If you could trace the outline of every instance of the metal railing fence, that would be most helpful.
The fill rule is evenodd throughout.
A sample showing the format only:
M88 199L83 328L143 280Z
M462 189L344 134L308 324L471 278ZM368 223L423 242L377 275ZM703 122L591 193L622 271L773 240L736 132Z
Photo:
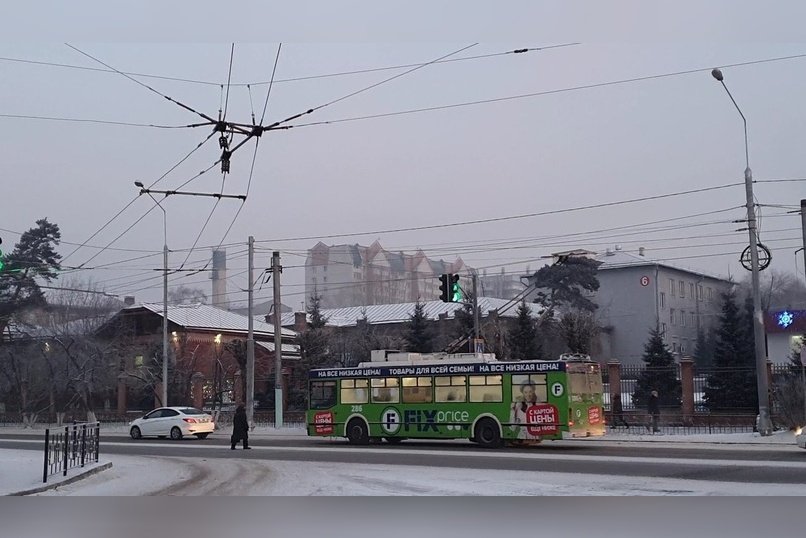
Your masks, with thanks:
M97 463L99 459L100 437L100 422L68 425L62 428L49 428L45 430L44 462L43 471L43 483L47 483L48 477L61 473L66 477L69 469L83 467L88 463Z

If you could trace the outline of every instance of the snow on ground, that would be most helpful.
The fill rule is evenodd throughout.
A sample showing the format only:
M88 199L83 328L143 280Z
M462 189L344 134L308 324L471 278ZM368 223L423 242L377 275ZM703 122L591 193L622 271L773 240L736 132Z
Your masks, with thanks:
M61 486L42 495L115 496L170 495L272 495L295 496L321 495L332 496L445 495L551 495L631 495L652 496L675 495L805 495L803 485L767 484L748 484L671 479L543 472L464 469L447 469L417 466L338 464L306 462L282 462L252 459L226 458L180 458L160 456L143 457L110 455L102 453L101 464L111 460L113 467L75 483ZM765 438L752 433L706 435L607 435L606 440L588 439L565 442L596 443L699 443L698 448L727 448L740 444L760 450L796 450L793 432L778 432ZM42 455L40 451L0 449L0 495L41 486ZM252 433L255 438L269 439L274 436L306 435L301 429L258 428ZM539 458L555 456L518 450L517 455ZM513 452L503 450L484 454L505 457ZM254 450L271 452L277 448L256 446ZM340 445L332 450L361 450ZM768 462L763 465L788 465L782 462ZM723 461L710 463L730 465L736 462ZM576 455L571 459L597 457ZM70 470L68 478L80 471ZM60 475L48 481L62 480ZM671 465L676 461L663 460ZM1 432L12 432L4 427Z

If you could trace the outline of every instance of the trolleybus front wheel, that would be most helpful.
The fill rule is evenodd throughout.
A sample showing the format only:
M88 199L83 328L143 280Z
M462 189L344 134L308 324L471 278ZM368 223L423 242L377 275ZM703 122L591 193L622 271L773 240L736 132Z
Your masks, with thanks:
M497 422L490 418L482 418L476 425L474 431L474 439L482 448L497 448L501 446L501 437L499 428Z
M357 445L365 445L369 444L369 435L368 428L365 422L358 418L354 418L348 422L347 429L347 437L350 444Z

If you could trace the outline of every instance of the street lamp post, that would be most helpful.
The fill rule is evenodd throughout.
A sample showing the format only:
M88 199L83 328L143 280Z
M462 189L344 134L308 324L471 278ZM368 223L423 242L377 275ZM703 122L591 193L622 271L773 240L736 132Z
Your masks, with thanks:
M764 330L760 296L759 279L759 267L757 225L754 202L752 173L749 163L749 153L746 118L725 84L721 70L713 68L712 76L722 84L743 120L746 158L745 180L746 204L750 249L752 284L753 312L753 323L757 377L758 407L758 433L763 436L772 436L772 424L769 409L769 398L767 374Z
M154 198L149 189L145 188L142 182L136 180L134 185L140 188L140 194L148 194L157 205L163 211L164 235L163 260L163 354L162 377L162 389L161 400L163 408L168 405L168 317L167 311L168 297L168 257L167 234L167 213L159 201Z

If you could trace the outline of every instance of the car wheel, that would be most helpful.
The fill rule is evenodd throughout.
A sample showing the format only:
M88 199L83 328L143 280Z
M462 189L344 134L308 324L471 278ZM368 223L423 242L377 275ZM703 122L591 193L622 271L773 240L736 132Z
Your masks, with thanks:
M484 448L497 448L501 446L501 438L497 422L490 418L482 418L477 424L474 430L474 438L479 445Z
M181 430L177 427L173 427L170 432L170 436L172 440L181 440L183 436Z
M362 419L354 418L347 424L347 437L350 444L357 445L365 445L369 444L369 432L366 424Z
M209 434L210 433L199 433L201 434L196 434L196 436L198 439L202 439L202 440L207 438Z
M136 426L135 426L130 429L130 437L135 440L143 438L142 437L141 430Z

